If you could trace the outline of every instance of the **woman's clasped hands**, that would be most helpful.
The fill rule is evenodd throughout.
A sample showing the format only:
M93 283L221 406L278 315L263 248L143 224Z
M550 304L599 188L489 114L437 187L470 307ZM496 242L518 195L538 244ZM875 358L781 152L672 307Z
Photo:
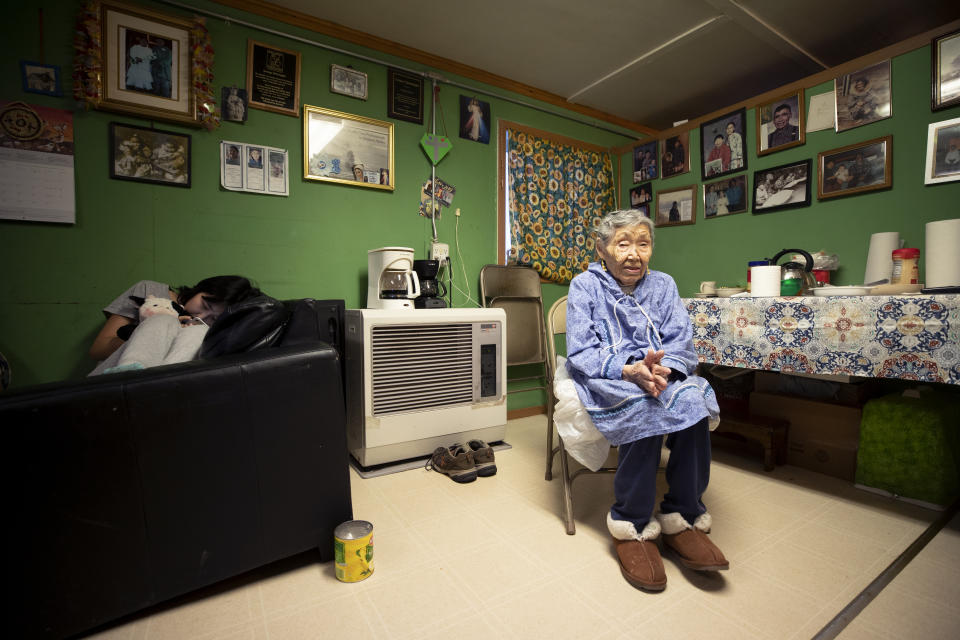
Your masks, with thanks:
M646 354L643 360L634 362L623 367L622 374L623 379L632 382L654 397L658 397L662 391L666 389L668 383L667 379L671 373L671 369L660 364L664 354L663 350L656 351L650 350Z

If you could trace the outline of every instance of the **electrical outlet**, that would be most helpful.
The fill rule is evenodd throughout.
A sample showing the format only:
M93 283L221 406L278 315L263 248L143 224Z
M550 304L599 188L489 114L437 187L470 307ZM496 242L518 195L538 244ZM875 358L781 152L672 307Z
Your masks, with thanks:
M449 258L449 247L447 243L431 242L430 260L438 260L442 262Z

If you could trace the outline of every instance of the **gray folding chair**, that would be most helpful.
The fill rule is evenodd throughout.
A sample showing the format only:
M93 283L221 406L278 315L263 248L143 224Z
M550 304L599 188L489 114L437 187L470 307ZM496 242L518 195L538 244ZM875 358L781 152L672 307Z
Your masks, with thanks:
M566 526L566 532L570 535L575 535L572 488L573 481L583 473L614 473L617 467L602 467L595 472L583 467L570 473L570 462L562 438L557 437L558 445L554 446L554 434L555 430L553 416L557 399L554 392L554 381L557 364L556 341L558 336L566 334L566 326L567 296L563 296L552 305L547 315L548 385L546 469L545 478L548 481L552 480L552 467L554 456L558 456L560 461L560 471L563 487L563 516Z
M542 384L530 385L508 391L509 394L546 388L547 370L546 342L541 289L539 274L533 268L490 264L483 267L480 273L481 300L484 307L495 307L504 309L506 316L507 366L539 364L544 367L542 375L532 376L508 377L508 382L535 381Z

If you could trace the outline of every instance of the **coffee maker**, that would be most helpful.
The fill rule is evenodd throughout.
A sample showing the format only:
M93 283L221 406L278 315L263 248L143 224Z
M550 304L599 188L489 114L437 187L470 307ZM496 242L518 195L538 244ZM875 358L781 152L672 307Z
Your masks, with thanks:
M446 303L443 299L447 292L445 286L437 277L440 264L438 260L413 260L413 268L420 281L420 295L414 301L415 307L423 309L438 308L446 308Z
M405 247L385 247L368 251L368 280L367 309L390 309L413 308L413 300L420 296L421 290L418 275L413 270L414 249Z

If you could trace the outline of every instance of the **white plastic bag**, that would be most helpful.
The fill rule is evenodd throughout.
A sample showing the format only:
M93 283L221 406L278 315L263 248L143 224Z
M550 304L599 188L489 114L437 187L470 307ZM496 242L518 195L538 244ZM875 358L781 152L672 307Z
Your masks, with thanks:
M557 355L557 364L554 379L554 390L557 400L553 415L559 436L561 438L568 453L576 460L592 471L599 469L605 462L610 452L611 444L596 428L579 398L575 386L566 369L566 358Z

